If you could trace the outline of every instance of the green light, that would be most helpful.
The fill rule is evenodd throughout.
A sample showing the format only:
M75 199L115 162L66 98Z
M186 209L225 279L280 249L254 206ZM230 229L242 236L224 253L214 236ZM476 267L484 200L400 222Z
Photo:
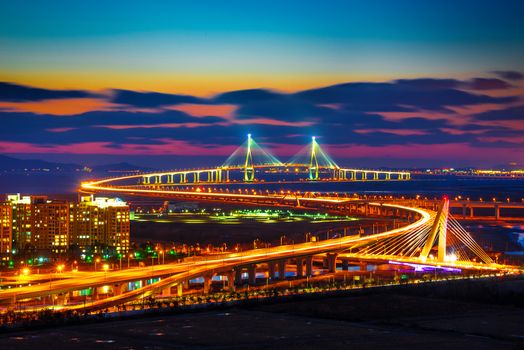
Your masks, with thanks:
M230 155L222 165L223 168L240 166L244 168L244 181L249 182L254 181L255 171L255 165L271 165L280 166L284 165L277 158L270 154L257 144L249 133L247 140Z
M78 294L80 296L90 296L91 294L91 288L87 288L89 289L84 289L79 291Z
M318 160L316 154L316 149L318 145L316 141L316 139L313 135L312 139L311 152L309 168L309 179L312 180L318 180L319 176L319 167Z
M244 165L244 181L246 181L250 182L254 180L254 174L255 172L253 162L251 147L252 145L252 141L251 134L248 134L248 141L247 148L246 157Z

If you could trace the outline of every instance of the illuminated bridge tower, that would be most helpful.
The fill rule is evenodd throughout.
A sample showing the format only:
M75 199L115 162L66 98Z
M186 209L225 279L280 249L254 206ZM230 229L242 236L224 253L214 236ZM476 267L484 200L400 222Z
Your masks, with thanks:
M311 150L309 166L309 180L318 180L319 176L319 165L317 157L317 152L318 144L316 140L315 136L312 137Z
M252 141L251 134L248 134L247 149L244 165L244 181L248 182L252 182L254 180L255 174L255 170L253 161L252 150Z
M289 166L295 167L299 166L305 168L307 171L307 179L311 181L320 180L321 170L332 170L335 178L340 168L330 156L325 152L317 141L315 135L311 139L311 143L304 147L291 158L286 164Z
M261 167L282 166L283 164L276 158L262 148L254 139L251 134L248 134L247 140L234 151L225 161L220 168L227 171L233 169L237 169L243 172L243 182L253 182L255 179L255 171L256 167Z
M438 250L437 261L444 262L446 258L446 242L448 226L449 206L449 198L444 198L439 208L437 213L432 227L427 240L420 254L420 258L423 260L427 259L432 248L434 244L436 238L438 235Z

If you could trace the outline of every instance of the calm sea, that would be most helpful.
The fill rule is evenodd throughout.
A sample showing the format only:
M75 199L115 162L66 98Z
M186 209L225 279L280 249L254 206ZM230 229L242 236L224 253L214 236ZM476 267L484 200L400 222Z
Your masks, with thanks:
M373 182L364 182L328 183L316 182L290 183L278 183L250 185L260 189L279 190L283 189L322 192L341 192L374 195L372 194L399 195L418 195L433 197L439 197L446 195L453 197L457 196L470 197L472 201L481 198L490 201L493 197L503 200L509 198L513 201L522 201L524 197L524 178L514 179L483 178L442 176L422 176L418 175L409 181ZM0 177L0 193L51 194L74 194L81 181L92 178L96 175L81 173L24 173L20 174L2 173ZM232 186L242 188L249 185L236 185Z

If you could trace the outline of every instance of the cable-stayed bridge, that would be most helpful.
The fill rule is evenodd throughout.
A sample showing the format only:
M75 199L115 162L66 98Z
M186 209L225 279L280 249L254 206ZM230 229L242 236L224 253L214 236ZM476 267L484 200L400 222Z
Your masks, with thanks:
M312 276L314 264L320 259L326 262L328 273L336 273L338 265L345 271L349 264L363 266L377 264L412 266L418 268L448 269L466 275L474 271L491 274L519 273L519 268L497 264L452 216L449 211L449 200L446 198L436 205L432 202L426 205L408 200L396 199L373 200L295 192L274 193L236 190L227 186L198 186L202 184L235 183L229 177L231 170L241 174L240 183L254 183L262 170L275 171L297 167L298 173L307 175L305 181L323 181L409 180L409 172L387 172L341 168L332 160L313 137L311 143L288 162L283 163L262 148L249 135L247 140L220 167L135 175L81 183L81 191L173 199L314 209L318 211L343 213L350 216L386 218L394 224L380 232L337 235L328 239L192 258L182 262L157 265L147 269L135 268L106 272L88 272L63 275L50 285L46 276L39 276L26 285L12 290L0 289L0 304L11 306L17 303L43 303L46 307L46 300L60 299L60 309L72 310L76 309L95 310L123 304L151 296L163 296L182 295L190 280L203 279L203 293L208 293L212 287L214 276L222 276L227 283L227 290L234 290L237 285L247 284L257 287L257 271L267 275L267 282L286 280L286 272L293 271L296 279ZM90 289L89 303L69 302L70 295Z
M258 144L249 133L247 140L230 155L222 165L208 168L175 170L131 175L117 178L109 179L105 182L132 180L148 187L154 186L204 184L221 184L234 182L241 183L264 182L272 182L270 178L280 174L290 181L331 181L335 182L356 181L388 181L397 180L404 181L410 179L410 173L406 171L393 171L349 168L341 167L331 158L314 137L311 142L287 162L282 162ZM283 180L279 177L278 182Z

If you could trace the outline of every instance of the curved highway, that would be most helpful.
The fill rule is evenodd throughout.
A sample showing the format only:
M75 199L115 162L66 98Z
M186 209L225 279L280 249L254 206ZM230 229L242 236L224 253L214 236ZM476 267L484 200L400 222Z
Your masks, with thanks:
M420 227L427 224L431 219L432 213L426 210L394 204L382 204L386 206L414 212L420 216L418 220L406 226L377 234L362 237L354 236L341 237L322 241L279 246L270 248L258 249L243 252L204 257L180 263L173 263L143 268L135 268L111 272L94 272L89 274L81 273L77 276L73 273L62 279L23 287L0 290L0 304L11 304L17 300L42 297L52 294L57 294L99 286L110 285L160 277L162 279L158 282L121 295L99 301L96 305L107 302L123 301L134 295L140 295L153 292L171 285L175 285L190 278L195 278L206 274L227 271L239 266L319 254L345 250L356 244L364 243L394 236ZM326 199L332 202L337 202L337 199ZM369 203L378 207L378 203Z
M0 290L0 304L13 305L18 301L38 298L91 288L159 278L157 282L101 300L96 300L85 305L70 305L62 306L63 309L76 309L85 307L90 310L112 306L150 295L169 287L181 284L190 279L232 271L238 267L344 251L356 246L379 241L412 232L431 225L436 215L435 211L393 203L385 203L365 202L366 206L374 207L378 210L387 209L411 213L412 222L402 227L375 234L364 236L348 236L321 241L279 246L268 248L251 250L239 253L232 253L188 259L181 263L173 263L141 268L134 268L112 272L73 273L62 275L60 279L43 282L16 288ZM164 189L151 189L109 185L114 181L128 177L114 178L82 183L82 190L100 193L118 193L145 196L161 196L170 198L243 203L266 205L305 206L320 209L344 209L356 201L351 199L334 197L310 197L295 195L272 195L202 191L179 191ZM424 262L429 265L485 269L497 269L498 266L474 263L462 265L458 262L443 263L439 262ZM398 261L421 262L417 260L394 256ZM392 257L383 257L387 260Z

